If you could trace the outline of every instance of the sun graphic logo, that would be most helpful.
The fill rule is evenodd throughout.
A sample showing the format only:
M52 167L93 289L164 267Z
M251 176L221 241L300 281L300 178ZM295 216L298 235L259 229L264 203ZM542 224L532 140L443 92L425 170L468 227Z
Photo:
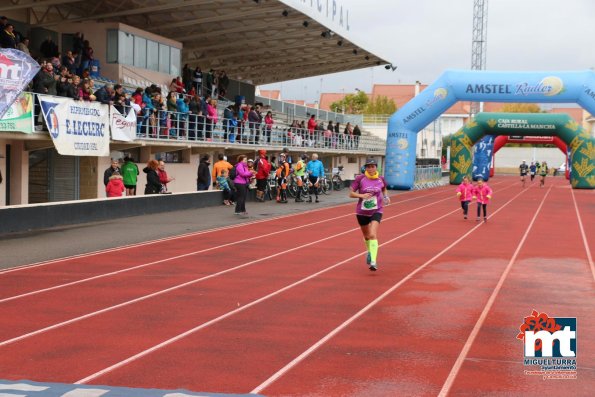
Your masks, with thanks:
M549 89L543 94L546 96L554 96L559 94L564 91L564 86L563 82L559 77L553 76L549 76L541 80L540 85L545 88L548 87Z
M441 99L445 99L447 97L448 93L447 89L443 88L439 88L434 91L434 97Z
M525 358L534 358L538 357L547 358L575 358L577 350L576 327L577 323L575 318L559 318L550 317L546 314L533 310L531 316L525 317L524 322L520 327L520 332L516 338L524 341L524 354Z
M407 139L403 138L399 138L401 139L398 139L397 144L399 149L404 150L408 148L408 143Z

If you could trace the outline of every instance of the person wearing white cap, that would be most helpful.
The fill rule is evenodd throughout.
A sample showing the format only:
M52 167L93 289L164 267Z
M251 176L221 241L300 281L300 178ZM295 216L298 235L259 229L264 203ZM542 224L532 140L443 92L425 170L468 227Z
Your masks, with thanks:
M519 167L520 173L520 179L523 187L525 187L525 179L527 174L529 170L529 166L527 165L525 160L522 160L522 162Z
M377 169L377 162L373 159L367 159L365 165L365 173L357 176L351 185L349 197L358 199L356 210L356 217L362 232L368 252L366 262L372 272L377 270L378 238L378 230L383 214L383 205L390 205L390 200L387 194L387 185L384 179L379 173Z

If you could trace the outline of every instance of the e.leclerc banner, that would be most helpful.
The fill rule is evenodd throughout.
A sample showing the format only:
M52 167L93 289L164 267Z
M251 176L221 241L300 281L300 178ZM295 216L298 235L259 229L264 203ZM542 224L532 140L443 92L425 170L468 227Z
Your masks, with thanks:
M4 115L0 120L0 131L32 133L34 129L33 120L33 98L32 93L24 92L19 95L17 100L10 106Z
M38 95L44 119L57 151L62 155L91 156L110 156L109 144L110 139L108 105L95 102L89 102L75 101L71 99L51 96Z
M111 132L113 140L124 141L130 142L136 139L136 130L137 124L136 115L133 109L129 110L127 115L122 115L114 106L110 106L110 110Z
M39 64L28 55L21 51L14 49L0 49L0 117L1 119L20 94L38 72L40 68Z

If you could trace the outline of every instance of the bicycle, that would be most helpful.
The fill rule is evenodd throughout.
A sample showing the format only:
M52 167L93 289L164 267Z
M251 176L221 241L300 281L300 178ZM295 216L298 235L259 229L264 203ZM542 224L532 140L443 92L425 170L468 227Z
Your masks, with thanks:
M276 196L277 185L276 182L275 174L271 173L268 177L267 182L265 186L264 196L265 200L267 197L269 200L273 200Z
M341 173L344 167L345 166L338 166L337 171L333 174L332 181L332 186L333 190L337 190L338 191L342 190L345 186L344 187L344 182L341 177Z
M324 176L325 177L320 178L319 183L318 192L323 194L326 195L330 195L330 194L332 190L332 183L328 177Z

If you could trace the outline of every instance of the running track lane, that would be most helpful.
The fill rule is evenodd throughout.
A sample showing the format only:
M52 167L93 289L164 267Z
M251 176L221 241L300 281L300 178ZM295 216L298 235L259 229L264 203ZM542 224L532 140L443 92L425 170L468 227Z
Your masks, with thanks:
M265 233L272 237L279 232L288 232L288 225L302 225L306 216L314 221L352 216L351 212L352 204L305 211L304 213L278 217L264 221L249 222L235 226L199 232L106 250L38 263L0 271L2 286L0 290L0 303L7 298L46 288L55 288L66 283L75 283L84 280L83 276L90 278L110 272L117 272L139 263L139 259L149 258L155 262L195 252L197 243L209 247L213 247L229 244L230 249L238 239L260 238L251 234L253 224L258 231L258 225L264 223L268 225ZM395 204L410 206L418 201L451 192L442 188L430 193L419 194L420 191L399 195ZM165 251L173 248L173 255L168 255ZM3 278L9 274L9 278Z
M341 266L308 282L214 325L198 332L102 376L91 379L91 383L126 384L130 382L140 386L154 382L154 378L159 378L161 388L170 383L184 385L189 389L214 390L228 392L245 391L255 386L255 379L264 379L312 343L334 328L405 274L407 269L413 269L421 264L414 260L399 267L392 267L387 262L378 274L370 273L363 264L361 256L348 262L348 266ZM432 241L436 228L442 229L453 224L454 218L462 221L455 202L446 205L450 211L454 205L456 214L437 221L431 228L424 228L396 242L399 251L421 245L420 241ZM469 230L475 223L458 223L453 233L457 238ZM426 261L435 253L421 247L414 254L423 257L418 261ZM391 224L383 224L383 235L393 235ZM332 263L334 259L321 252L319 260ZM444 246L453 241L453 236L445 238ZM178 363L176 370L170 367L173 361ZM499 197L506 201L506 196L503 191ZM410 238L418 235L422 237Z
M475 339L458 372L450 389L450 394L457 395L464 392L477 395L489 393L586 396L592 395L595 388L595 336L595 282L591 276L589 260L572 198L572 190L556 184L548 197L516 259ZM577 317L577 380L543 380L541 376L524 375L524 370L538 370L539 366L523 366L523 342L515 337L526 316L530 316L533 309L546 313L551 317ZM592 222L594 213L593 208L581 207L582 213Z
M295 227L285 230L293 235L277 239L271 244L271 239L247 238L244 245L241 240L232 245L235 254L229 255L229 247L222 246L220 250L208 248L197 250L204 252L200 255L183 256L175 255L171 260L155 263L149 262L129 271L122 269L120 273L94 276L95 279L48 291L44 291L42 300L35 293L16 299L10 298L0 301L0 316L8 320L0 331L0 346L22 335L64 322L118 305L145 298L148 294L161 294L172 288L179 288L196 280L208 279L222 272L232 271L238 267L251 265L253 252L257 247L262 258L303 246L312 245L323 238L351 231L355 232L358 228L351 224L345 228L345 223L337 222L334 216L327 228ZM417 209L410 204L411 209L403 208L400 216L420 210L442 200L440 197L419 198ZM21 315L23 306L27 306L27 317ZM325 220L315 220L314 225L326 224ZM221 255L222 251L227 259L222 267ZM11 283L11 273L3 283ZM60 307L59 311L51 309L55 306ZM276 238L282 234L273 234ZM292 255L300 256L299 252Z
M123 355L138 351L139 347L145 348L161 341L166 337L162 333L170 331L172 326L187 329L187 322L203 321L236 307L238 302L244 302L264 288L273 289L281 282L286 282L286 278L300 276L299 272L310 274L309 266L315 265L317 252L332 250L340 251L344 244L340 241L333 246L326 246L321 250L309 250L299 256L297 263L286 261L294 266L280 269L288 274L279 273L279 263L272 261L266 264L268 268L256 271L265 273L271 280L261 285L257 283L261 277L249 272L245 273L239 272L230 281L220 280L212 280L211 285L195 287L163 300L148 302L144 305L134 307L129 310L119 310L76 325L41 335L33 340L2 347L6 357L14 357L14 362L8 358L0 360L3 368L1 373L8 373L12 377L26 377L38 380L72 381L78 379L78 370L87 375L94 360L105 366L104 361L114 361L113 355ZM356 229L352 234L356 236L353 246L358 248L355 252L361 252L361 239ZM430 218L435 217L434 208L430 207L423 216ZM25 363L22 358L26 351L32 350L30 354L31 360ZM87 357L85 367L75 364L81 360L81 356ZM52 362L57 358L55 351L61 352L59 363ZM74 373L74 379L64 379L67 373ZM30 365L40 373L22 368ZM226 282L232 291L221 289ZM146 335L149 340L143 340L143 331ZM353 220L349 219L349 226L353 227ZM212 262L219 266L215 256ZM237 293L246 295L238 299ZM333 230L334 225L328 225L329 230ZM41 342L47 348L39 348ZM169 329L162 324L171 324ZM185 309L191 313L180 313ZM189 295L195 300L189 302ZM101 350L101 345L105 345L105 350ZM198 320L191 316L200 316ZM69 363L68 358L76 362ZM119 326L114 330L114 323ZM252 251L251 258L256 255ZM412 214L407 216L420 217ZM109 290L103 293L109 295Z
M518 241L506 219L515 219L522 228L530 221L532 201L527 192L512 188L508 192L496 191L493 203L488 207L492 215L487 224L482 224L454 246L436 246L431 240L426 243L433 255L446 250L442 255L429 262L426 267L336 334L292 366L283 369L278 379L271 384L252 390L269 396L306 394L314 396L368 395L373 396L398 395L436 395L460 351L460 344L468 334L467 326L478 315ZM469 231L476 225L475 220L465 220L458 214L452 225L464 225ZM498 212L498 209L514 194L520 194L511 203ZM388 246L394 250L397 246Z

